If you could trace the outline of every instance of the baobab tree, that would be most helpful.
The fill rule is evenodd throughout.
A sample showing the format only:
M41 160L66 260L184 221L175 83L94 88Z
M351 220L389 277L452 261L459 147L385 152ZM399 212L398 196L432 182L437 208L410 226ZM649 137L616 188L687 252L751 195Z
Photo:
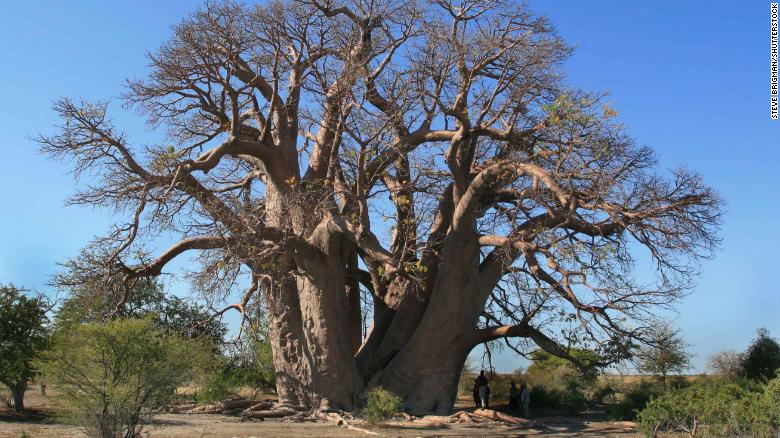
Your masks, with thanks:
M601 95L568 88L562 79L561 64L571 52L546 20L514 2L479 0L416 2L389 0L290 0L251 5L209 3L174 27L172 37L150 56L149 76L128 81L125 104L147 116L151 127L166 130L168 142L142 147L111 122L108 102L57 101L53 106L63 120L58 132L37 138L45 154L72 161L76 174L89 173L91 180L71 202L104 206L128 214L109 235L96 239L71 261L60 282L104 281L103 291L125 298L134 280L160 274L168 262L192 251L199 266L190 268L193 283L206 295L224 297L244 271L252 278L241 302L225 307L243 312L253 302L267 307L279 399L316 408L354 409L362 391L379 384L401 396L410 412L445 412L451 410L463 361L477 344L502 340L522 354L538 348L589 367L567 353L572 343L596 350L601 364L619 359L657 323L652 313L684 293L699 258L708 255L716 243L721 200L696 174L683 169L658 173L652 150L635 145ZM630 280L636 253L648 254L659 276L651 285ZM182 239L157 256L146 249L162 232ZM361 294L372 299L370 332L361 334Z

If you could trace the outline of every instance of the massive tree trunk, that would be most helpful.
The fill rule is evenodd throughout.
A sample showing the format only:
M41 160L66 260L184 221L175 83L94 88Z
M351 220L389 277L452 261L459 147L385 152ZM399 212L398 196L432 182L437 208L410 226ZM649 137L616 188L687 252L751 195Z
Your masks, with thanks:
M457 393L458 380L466 358L475 344L474 331L476 320L480 312L483 298L479 274L479 246L474 233L453 233L443 244L441 260L433 291L425 312L413 335L382 373L379 384L400 395L405 401L405 408L413 413L434 412L445 415L452 409Z
M312 362L311 398L314 405L324 409L338 409L351 410L356 407L357 396L362 385L362 381L353 358L345 303L346 299L343 280L339 282L336 275L325 275L321 282L308 278L300 278L298 282L302 309L304 330L307 342L308 352Z
M296 281L279 292L289 299L280 308L275 304L272 308L277 331L286 331L285 343L273 338L279 378L277 384L280 397L295 400L289 394L296 393L297 401L321 408L353 409L357 407L358 395L364 384L370 387L380 385L400 395L408 411L419 414L429 412L445 413L453 408L461 370L467 356L475 344L474 327L486 296L480 274L480 253L477 235L471 228L449 235L441 245L439 262L431 272L430 290L422 283L400 276L387 285L381 303L393 306L379 305L372 332L355 358L354 353L355 327L349 304L348 267L355 267L352 258L353 242L325 222L313 230L308 240L319 250L314 253L302 251L291 254L299 270L294 273ZM306 396L300 395L302 386L306 388Z
M266 284L264 291L269 313L268 318L270 338L275 374L275 384L280 402L296 405L307 405L311 403L309 390L311 383L311 361L307 353L297 284L292 272L294 266L291 255L285 254L278 260L279 266ZM286 226L290 219L285 207L286 201L282 193L272 184L267 185L266 217L269 225L280 228Z
M348 283L347 266L355 266L353 245L339 233L335 233L325 224L312 229L314 213L304 209L308 204L302 203L300 194L286 194L274 188L269 190L269 215L275 225L289 226L296 234L305 236L316 251L293 251L282 256L282 260L287 268L274 282L279 285L268 293L271 315L272 335L271 340L277 379L277 391L281 400L326 409L341 409L350 410L356 407L358 393L362 387L362 380L354 361L355 339L360 337L359 324L355 326L350 297L353 301L356 295Z

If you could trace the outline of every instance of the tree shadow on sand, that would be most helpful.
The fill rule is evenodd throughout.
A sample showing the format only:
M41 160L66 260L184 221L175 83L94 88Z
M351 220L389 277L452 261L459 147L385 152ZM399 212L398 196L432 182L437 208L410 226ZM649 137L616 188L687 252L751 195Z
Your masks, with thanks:
M47 424L55 422L55 418L50 411L34 409L27 409L22 412L16 412L15 410L7 409L0 409L0 422L22 423L39 424Z

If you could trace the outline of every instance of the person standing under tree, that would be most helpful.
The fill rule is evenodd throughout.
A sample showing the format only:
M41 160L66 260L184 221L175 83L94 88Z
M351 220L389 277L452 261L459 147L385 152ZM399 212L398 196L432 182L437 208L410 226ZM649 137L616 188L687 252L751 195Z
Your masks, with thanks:
M509 399L509 408L512 413L517 412L518 408L518 404L519 392L514 381L510 382Z
M475 405L475 408L480 408L481 404L479 393L479 378L475 378L474 384L473 387L473 397Z
M487 409L488 405L488 398L489 394L488 381L485 375L484 370L481 370L479 376L476 380L475 385L476 385L480 401L480 407Z
M525 384L521 384L520 389L520 393L519 397L523 412L523 416L526 418L530 417L529 409L530 403L530 392Z

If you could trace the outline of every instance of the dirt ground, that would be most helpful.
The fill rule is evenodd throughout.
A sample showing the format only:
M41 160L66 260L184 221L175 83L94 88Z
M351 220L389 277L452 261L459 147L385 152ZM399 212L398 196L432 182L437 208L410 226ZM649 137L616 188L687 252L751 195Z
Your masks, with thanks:
M631 422L593 421L583 418L553 416L533 418L534 426L530 429L521 429L496 424L490 425L445 424L431 417L412 422L392 422L381 428L360 427L371 430L383 437L458 437L481 436L501 437L520 436L569 437L604 437L641 438ZM236 416L212 415L163 414L156 417L153 424L144 429L144 436L151 438L172 438L195 437L209 438L256 437L367 437L364 432L346 429L326 422L293 423L275 420L240 422ZM33 438L42 437L82 438L87 436L75 426L58 422L52 417L51 394L41 397L38 387L29 389L25 400L29 413L22 417L4 408L0 408L0 438L19 438L24 433Z

